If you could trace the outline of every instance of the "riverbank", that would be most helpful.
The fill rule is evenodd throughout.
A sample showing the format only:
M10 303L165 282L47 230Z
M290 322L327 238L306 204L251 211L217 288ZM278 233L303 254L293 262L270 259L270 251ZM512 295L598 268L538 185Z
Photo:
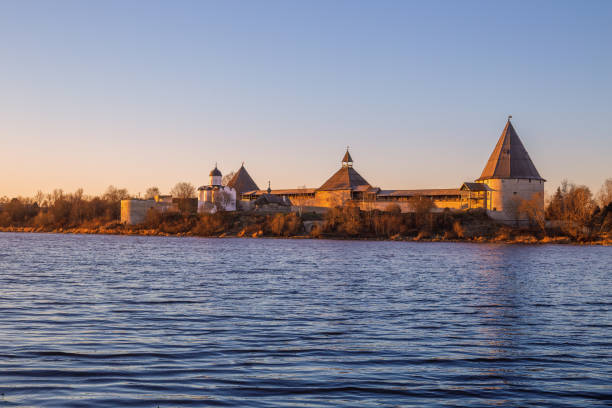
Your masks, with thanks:
M335 235L327 235L323 234L315 237L307 234L302 234L286 236L266 235L261 230L251 234L239 233L224 233L212 235L199 235L189 231L185 232L170 233L153 229L144 229L119 226L110 228L83 228L79 227L73 228L55 228L51 229L38 227L0 227L0 232L25 233L74 234L112 235L149 236L182 237L231 238L304 239L323 239L369 241L395 241L418 242L444 242L496 244L514 244L533 245L552 244L589 245L612 246L612 238L606 237L593 240L576 240L566 236L550 236L538 237L530 234L502 235L491 237L480 236L459 238L446 238L442 236L432 236L428 237L420 236L411 237L397 235L389 237L346 237Z
M564 187L556 192L545 211L528 211L523 213L521 225L510 226L496 222L482 209L454 211L448 209L433 211L428 207L417 207L414 212L402 212L398 205L389 205L383 210L377 209L363 210L358 206L349 204L329 209L324 213L307 212L304 208L290 213L287 208L263 209L198 214L189 209L178 211L157 211L151 208L139 225L127 225L120 223L120 199L123 195L111 188L103 197L83 198L81 192L65 195L60 191L41 206L36 201L24 199L0 200L0 231L19 232L50 232L57 233L158 236L241 237L277 237L302 239L306 238L443 242L517 243L526 244L571 243L609 245L612 240L612 202L598 208L588 194L577 201L574 192L583 190Z

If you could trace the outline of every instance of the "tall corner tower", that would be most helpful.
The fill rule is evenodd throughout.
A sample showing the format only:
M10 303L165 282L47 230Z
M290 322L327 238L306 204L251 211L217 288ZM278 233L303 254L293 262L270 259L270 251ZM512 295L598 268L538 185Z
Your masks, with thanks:
M520 213L518 208L522 201L532 200L543 208L544 204L544 184L546 180L541 177L510 120L510 116L496 145L480 177L476 181L487 185L490 190L490 196L487 202L487 209L492 218L502 221L517 221L526 218Z

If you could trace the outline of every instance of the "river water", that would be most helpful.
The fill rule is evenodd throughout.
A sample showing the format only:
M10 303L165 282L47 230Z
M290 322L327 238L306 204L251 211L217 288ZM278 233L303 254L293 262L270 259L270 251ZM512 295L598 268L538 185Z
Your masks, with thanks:
M612 247L544 246L306 240L228 239L0 233L0 407L22 406L69 407L148 407L217 406L258 407L289 406L328 407L447 406L609 406L612 402Z

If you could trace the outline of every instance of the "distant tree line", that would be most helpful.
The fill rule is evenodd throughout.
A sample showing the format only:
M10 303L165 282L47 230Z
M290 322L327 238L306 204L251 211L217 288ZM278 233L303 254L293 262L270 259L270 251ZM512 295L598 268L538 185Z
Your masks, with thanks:
M546 220L550 220L552 225L549 229L557 230L576 238L588 238L593 235L612 232L612 178L606 180L595 198L588 187L574 184L564 180L548 200L545 211Z
M54 228L60 228L75 227L91 221L106 222L118 220L120 216L120 201L129 197L127 190L110 186L102 196L90 197L84 196L83 190L79 189L73 193L65 193L62 189L57 189L47 195L39 191L34 198L24 198L2 199L0 215L0 226L28 226Z
M497 234L509 234L510 230L491 221L483 210L432 212L433 201L423 198L415 198L412 203L413 213L401 213L399 205L391 204L383 211L372 208L364 210L349 203L333 208L323 215L311 213L280 213L268 215L219 211L215 214L169 213L162 214L154 210L148 211L144 224L136 226L121 226L118 222L120 218L120 201L131 197L126 189L110 186L101 196L89 197L84 195L82 188L70 194L57 189L47 195L39 191L33 198L0 198L0 227L30 227L39 230L51 230L77 228L94 228L105 225L114 225L118 232L147 230L170 234L186 234L202 236L218 236L224 234L233 234L243 236L284 236L307 235L315 237L385 238L402 237L457 239L484 237L492 238ZM526 201L519 205L518 210L526 215L532 224L522 232L515 228L511 234L529 233L538 236L568 236L575 240L591 240L612 234L612 179L608 179L595 197L589 188L564 181L547 200L544 211L536 204ZM172 190L173 196L190 197L195 196L195 188L188 183L178 183ZM158 187L150 187L144 197L151 198L159 194Z
M50 229L78 227L84 225L102 224L112 222L116 222L120 219L121 205L121 200L133 198L125 188L117 188L111 184L101 196L85 196L82 188L72 193L67 193L60 189L56 189L47 194L39 191L32 197L0 198L0 227L14 226L19 227L41 227ZM182 198L190 198L195 197L195 187L189 183L179 181L171 191L173 195ZM161 193L158 187L151 187L146 190L144 199L152 199Z

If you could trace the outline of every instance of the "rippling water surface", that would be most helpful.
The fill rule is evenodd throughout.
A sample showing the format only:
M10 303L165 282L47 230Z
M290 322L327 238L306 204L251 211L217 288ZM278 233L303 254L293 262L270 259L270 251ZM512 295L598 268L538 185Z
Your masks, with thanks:
M612 404L612 247L537 246L506 246L432 243L222 239L24 234L0 234L0 394L0 406L99 407L253 406L366 407L397 406L602 406Z

